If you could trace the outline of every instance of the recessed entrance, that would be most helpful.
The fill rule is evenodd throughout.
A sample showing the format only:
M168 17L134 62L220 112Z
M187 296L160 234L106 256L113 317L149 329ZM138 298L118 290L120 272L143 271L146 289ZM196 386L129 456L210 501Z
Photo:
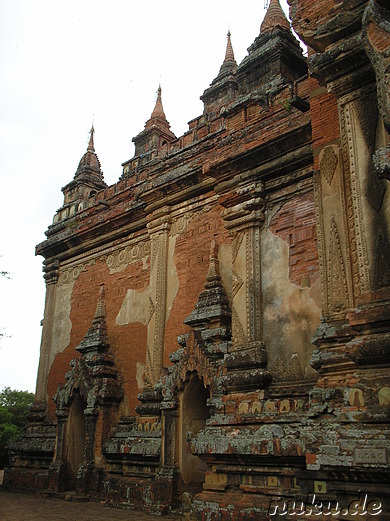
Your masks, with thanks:
M85 402L78 391L76 391L70 407L67 427L66 440L66 450L65 454L66 458L67 468L68 488L75 488L77 475L80 465L83 461L84 457L85 441L85 420L84 411L86 406Z
M190 438L206 427L206 421L209 417L209 413L206 402L209 397L209 391L206 389L196 373L193 373L190 377L179 397L180 401L180 408L179 449L179 460L181 475L186 489L194 493L201 489L205 478L205 473L206 467L204 462L198 457L191 453L190 442Z

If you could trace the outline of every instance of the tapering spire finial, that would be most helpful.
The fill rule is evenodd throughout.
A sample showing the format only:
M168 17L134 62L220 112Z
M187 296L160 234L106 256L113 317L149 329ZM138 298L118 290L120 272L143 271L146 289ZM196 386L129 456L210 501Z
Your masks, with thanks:
M99 293L99 297L93 321L98 321L105 318L105 313L106 309L105 306L105 285L103 282L100 286Z
M224 63L228 61L231 62L235 62L235 59L233 49L231 42L231 36L230 27L228 28L227 39L227 43L225 56Z
M158 88L157 93L157 97L154 109L151 115L151 119L158 117L164 119L165 121L166 117L163 108L162 102L162 98L161 94L162 92L161 85L160 82Z
M213 287L220 282L219 266L218 253L218 244L214 239L211 241L210 248L209 265L208 272L206 278L205 288L209 288Z
M271 0L268 2L267 0L267 11L264 18L260 28L260 34L273 31L278 27L290 31L290 24L285 15L283 10L280 5L279 0Z
M94 142L93 138L95 130L94 127L93 122L91 128L90 132L90 137L88 146L88 150L92 151L96 150L94 148Z
M91 352L99 352L106 351L109 347L109 343L107 334L106 313L105 290L105 285L101 283L100 287L98 300L94 316L90 327L80 344L76 348L76 350L82 353Z

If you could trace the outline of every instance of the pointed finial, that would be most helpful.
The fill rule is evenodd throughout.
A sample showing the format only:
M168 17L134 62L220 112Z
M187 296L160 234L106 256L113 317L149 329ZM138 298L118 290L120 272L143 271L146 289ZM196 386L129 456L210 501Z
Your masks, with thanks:
M235 59L233 49L231 42L231 36L230 27L228 28L227 39L227 44L224 62L230 61L235 62Z
M105 306L105 285L103 282L100 286L99 293L99 297L94 317L94 322L102 319L105 318L106 307Z
M209 263L208 272L206 278L205 288L210 288L215 286L220 280L219 268L218 253L218 246L217 242L213 239L210 245L210 250Z
M273 31L278 27L286 30L291 31L290 24L285 15L283 10L280 5L279 0L270 0L266 13L260 28L260 34L262 34Z
M151 115L151 119L158 117L156 118L161 118L165 120L166 119L165 114L163 109L161 93L162 91L160 82L158 88L157 93L157 97L154 109Z
M90 137L88 146L88 150L92 151L96 150L94 148L94 143L93 136L95 131L93 123L92 124L91 129L89 133L90 133Z

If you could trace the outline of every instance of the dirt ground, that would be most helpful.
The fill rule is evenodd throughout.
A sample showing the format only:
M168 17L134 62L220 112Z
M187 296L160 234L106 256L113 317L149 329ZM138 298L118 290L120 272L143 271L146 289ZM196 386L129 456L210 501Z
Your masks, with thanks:
M5 490L0 487L0 521L105 521L156 521L159 519L162 521L178 521L186 518L179 516L153 516L141 511L109 507L104 502L78 501L44 497L37 495L12 492Z

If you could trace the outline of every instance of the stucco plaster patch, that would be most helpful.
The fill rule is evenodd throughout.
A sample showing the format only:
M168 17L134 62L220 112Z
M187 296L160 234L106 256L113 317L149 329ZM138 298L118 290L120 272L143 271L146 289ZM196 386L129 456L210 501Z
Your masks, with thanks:
M53 361L58 353L62 352L70 343L70 339L72 326L72 322L70 318L71 304L71 299L75 280L69 284L59 285L56 290L56 297L53 321L53 333L52 337L53 339L52 348L50 352L49 367L50 368Z

